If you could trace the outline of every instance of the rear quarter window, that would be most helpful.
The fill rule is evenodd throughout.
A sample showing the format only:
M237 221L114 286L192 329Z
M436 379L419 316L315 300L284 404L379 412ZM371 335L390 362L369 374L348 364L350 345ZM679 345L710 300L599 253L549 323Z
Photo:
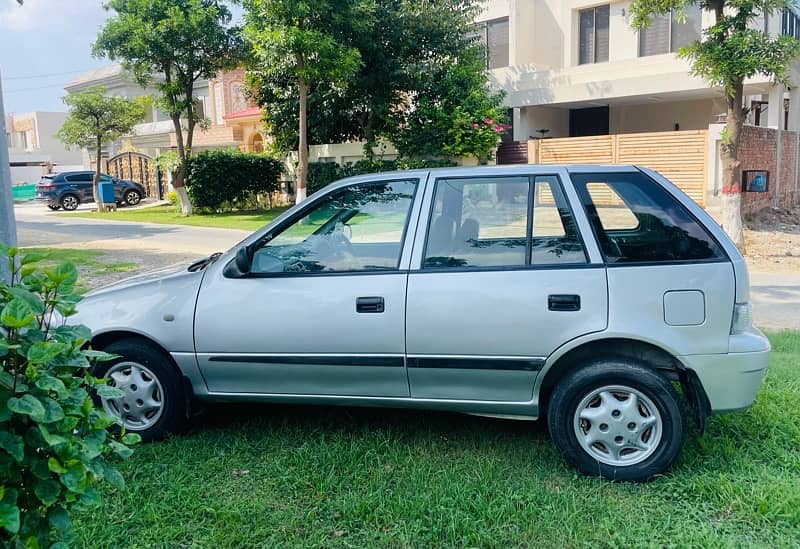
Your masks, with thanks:
M697 262L722 260L726 257L721 247L705 228L681 203L659 184L641 172L626 172L622 173L572 174L571 178L579 195L607 263Z

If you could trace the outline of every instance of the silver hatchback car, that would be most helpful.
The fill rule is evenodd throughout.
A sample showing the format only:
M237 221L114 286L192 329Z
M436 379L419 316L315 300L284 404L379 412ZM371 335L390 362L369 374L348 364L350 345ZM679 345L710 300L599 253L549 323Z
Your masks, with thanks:
M330 185L227 252L213 255L186 268L137 278L95 292L81 302L75 320L92 328L94 347L119 355L93 372L124 391L124 397L102 403L129 430L151 440L184 427L195 401L246 401L426 408L518 419L546 417L551 436L567 461L584 473L619 480L644 480L667 469L681 450L686 431L686 415L693 415L701 430L708 414L742 409L752 404L767 367L770 343L751 323L747 267L740 253L712 218L676 187L654 171L630 166L550 166L530 165L393 172L350 178Z

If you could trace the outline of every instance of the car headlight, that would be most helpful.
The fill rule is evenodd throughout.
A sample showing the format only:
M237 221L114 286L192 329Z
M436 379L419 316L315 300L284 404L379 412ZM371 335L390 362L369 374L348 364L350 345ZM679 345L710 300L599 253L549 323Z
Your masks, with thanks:
M744 332L752 326L752 310L749 303L738 303L734 305L732 324L731 327L731 334L739 334Z

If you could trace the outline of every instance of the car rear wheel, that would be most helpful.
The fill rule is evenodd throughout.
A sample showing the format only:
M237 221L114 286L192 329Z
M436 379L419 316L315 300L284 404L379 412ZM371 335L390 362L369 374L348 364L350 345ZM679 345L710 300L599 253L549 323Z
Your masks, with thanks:
M557 384L548 406L548 426L553 440L569 463L585 474L601 476L610 480L643 481L663 472L673 463L682 448L685 436L685 420L681 398L669 380L654 370L622 358L597 361L570 373Z
M60 201L60 204L63 209L68 211L72 211L76 209L80 203L80 202L77 196L71 194L67 194L62 197Z
M125 203L131 206L138 205L141 201L141 194L136 190L128 190L124 195L124 199Z
M119 356L112 361L99 363L92 372L95 377L108 379L108 384L123 391L124 396L114 399L98 399L106 412L113 416L126 431L140 434L144 440L158 439L168 434L180 431L186 422L184 394L178 373L172 364L169 357L152 345L137 339L127 339L114 342L105 347L104 351Z

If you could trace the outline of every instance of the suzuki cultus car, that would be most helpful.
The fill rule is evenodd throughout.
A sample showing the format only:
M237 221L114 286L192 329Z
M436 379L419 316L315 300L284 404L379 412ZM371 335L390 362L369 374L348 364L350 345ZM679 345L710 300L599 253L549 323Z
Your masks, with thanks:
M425 408L518 419L546 418L550 434L567 461L584 473L619 480L643 480L665 471L681 451L690 415L701 427L709 414L744 409L752 403L768 365L769 342L751 323L747 269L741 254L709 215L669 181L651 170L621 166L517 166L408 171L361 176L333 183L230 250L173 272L147 275L95 292L80 303L77 320L93 329L93 345L119 357L98 365L94 373L125 392L123 397L102 403L126 428L150 440L183 428L195 401L308 403Z

